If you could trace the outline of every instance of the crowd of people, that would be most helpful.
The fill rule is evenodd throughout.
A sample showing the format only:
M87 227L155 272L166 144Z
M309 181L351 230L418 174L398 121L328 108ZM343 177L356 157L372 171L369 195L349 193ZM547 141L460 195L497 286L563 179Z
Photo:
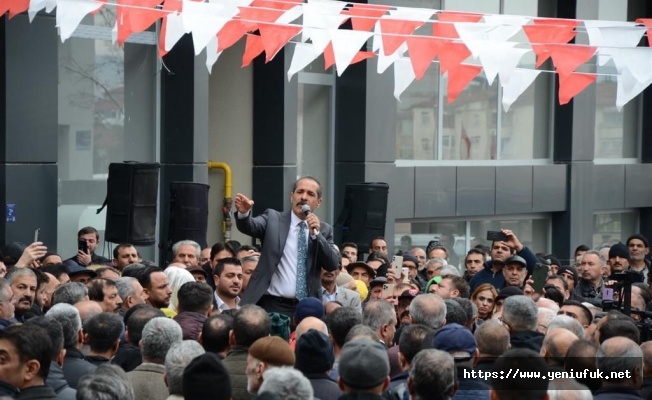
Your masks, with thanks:
M204 249L189 239L172 245L172 261L163 267L142 259L133 244L117 244L110 259L95 253L100 237L96 229L87 226L78 232L79 252L69 259L48 252L44 243L8 243L0 251L0 398L30 399L211 400L291 399L302 400L371 399L401 400L494 399L652 399L652 344L647 310L652 301L648 284L649 242L642 234L604 249L577 248L573 265L562 265L554 255L536 254L521 243L515 231L503 230L506 240L471 249L460 260L449 256L449 250L438 241L391 255L384 237L377 237L363 251L356 243L333 244L332 228L311 213L321 204L321 187L314 178L301 178L291 192L292 209L284 213L268 210L258 218L251 215L252 201L238 193L235 203L238 229L262 241L261 248L230 241ZM543 278L533 271L545 268Z

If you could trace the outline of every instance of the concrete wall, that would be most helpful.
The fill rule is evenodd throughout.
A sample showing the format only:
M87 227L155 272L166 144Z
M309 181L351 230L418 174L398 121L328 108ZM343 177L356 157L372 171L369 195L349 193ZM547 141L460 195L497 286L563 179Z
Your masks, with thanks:
M233 175L233 196L239 192L251 197L252 189L253 143L253 67L241 68L241 59L244 49L244 39L224 52L213 67L212 73L209 79L209 160L217 162L225 162L230 165ZM209 217L207 238L209 245L223 240L222 227L222 203L224 195L224 173L220 170L211 170L207 181L211 187L209 194ZM232 230L232 238L243 243L249 243L251 239L241 234L233 223Z

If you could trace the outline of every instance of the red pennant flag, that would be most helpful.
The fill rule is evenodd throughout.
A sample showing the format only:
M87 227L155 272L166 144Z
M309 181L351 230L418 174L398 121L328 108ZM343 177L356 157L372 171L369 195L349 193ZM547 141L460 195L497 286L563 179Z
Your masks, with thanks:
M455 101L457 97L466 87L482 70L482 66L466 65L459 65L459 66L448 71L448 85L447 99L449 104Z
M575 71L579 66L587 61L596 53L597 49L596 47L580 45L562 44L549 44L547 45L534 45L537 46L545 46L547 52L552 59L557 72L561 75L568 75Z
M439 39L441 44L438 54L440 65L440 74L442 75L458 66L469 57L472 55L464 43L449 41L445 39Z
M389 55L394 54L398 49L406 40L406 35L411 35L414 31L425 23L420 21L401 20L389 19L380 19L380 24L382 35L384 54Z
M370 31L374 26L377 20L387 12L392 7L377 5L370 5L354 3L352 7L347 10L342 11L342 14L351 15L351 21L353 30L366 31ZM361 18L355 18L357 17L363 17Z
M286 11L296 6L297 2L292 3L292 2L285 1L263 0L256 0L250 5L251 7L268 8Z
M577 27L581 21L578 20L562 18L535 18L533 20L534 24L539 25L551 25L569 27Z
M119 46L122 47L124 43L132 33L142 32L148 28L158 20L168 13L155 8L161 3L161 0L118 0L116 13L117 29L117 41Z
M334 53L332 43L329 43L325 49L323 54L324 58L325 70L326 70L335 64ZM359 51L354 57L349 65L352 65L375 56L376 55L374 52L364 51Z
M218 53L230 47L240 40L241 37L247 33L247 28L238 20L229 20L217 34L218 42L218 47L217 51Z
M651 29L647 29L648 46L652 46L652 19L641 18L637 18L636 22L642 24L646 27Z
M285 25L279 25L264 23L259 23L259 29L260 35L266 54L266 63L272 60L275 55L288 41L302 31L302 26Z
M415 79L420 80L432 63L443 43L435 38L422 36L411 36L406 39L410 57L415 74Z
M239 11L238 17L242 20L241 23L246 27L248 31L254 31L258 29L258 22L266 22L271 23L277 20L285 11L274 9L266 9L251 7L239 7L240 13Z
M9 19L11 19L17 15L24 12L28 10L30 2L30 0L4 0L8 4L4 7L0 7L2 9L6 8L8 10L0 10L1 14L0 15L4 14L5 11L9 10Z
M261 37L256 35L251 34L247 36L242 62L243 61L242 67L246 67L250 65L253 60L264 51L264 47L263 42Z
M163 58L167 53L165 49L165 41L167 26L167 18L163 18L162 20L159 38L159 58ZM163 11L168 13L175 12L180 12L182 9L182 0L166 0L163 4Z
M437 14L438 21L444 21L442 22L433 22L433 36L441 38L459 38L459 35L454 26L453 22L463 22L476 23L480 21L483 16L482 14L443 11Z
M559 84L559 101L560 105L565 105L575 96L596 81L597 76L596 74L576 73L572 73L568 75L564 75L558 74Z
M575 37L576 33L574 30L574 26L559 26L543 24L536 24L523 26L523 29L531 44L563 44L567 43ZM536 67L539 67L550 57L544 46L532 46L537 58Z

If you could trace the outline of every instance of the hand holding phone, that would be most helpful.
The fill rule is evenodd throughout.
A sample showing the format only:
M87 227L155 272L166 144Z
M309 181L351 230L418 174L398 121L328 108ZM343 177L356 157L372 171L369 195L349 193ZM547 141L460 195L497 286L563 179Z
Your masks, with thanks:
M397 255L392 257L392 268L394 276L396 280L400 279L402 272L403 257Z
M549 271L549 266L542 264L536 264L533 271L532 278L533 281L532 286L535 292L536 293L540 293L544 287L546 279L547 279Z
M383 284L383 290L381 295L383 299L392 298L394 295L394 284Z
M500 241L504 242L508 241L508 236L504 233L501 231L487 231L487 240L492 242L496 241Z
M613 288L603 288L602 293L602 300L605 301L613 301L614 296L614 292Z

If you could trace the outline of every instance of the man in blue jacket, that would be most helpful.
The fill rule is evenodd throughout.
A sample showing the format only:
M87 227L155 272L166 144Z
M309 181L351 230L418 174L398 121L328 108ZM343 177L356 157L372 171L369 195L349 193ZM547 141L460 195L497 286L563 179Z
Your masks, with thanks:
M507 241L493 241L491 249L491 261L487 261L484 266L484 270L480 271L473 277L469 283L472 294L476 287L484 283L490 283L499 291L505 284L505 278L502 271L505 261L510 257L515 254L523 258L527 264L528 275L531 274L538 260L531 250L521 244L517 237L511 230L503 229L502 231L507 237Z

